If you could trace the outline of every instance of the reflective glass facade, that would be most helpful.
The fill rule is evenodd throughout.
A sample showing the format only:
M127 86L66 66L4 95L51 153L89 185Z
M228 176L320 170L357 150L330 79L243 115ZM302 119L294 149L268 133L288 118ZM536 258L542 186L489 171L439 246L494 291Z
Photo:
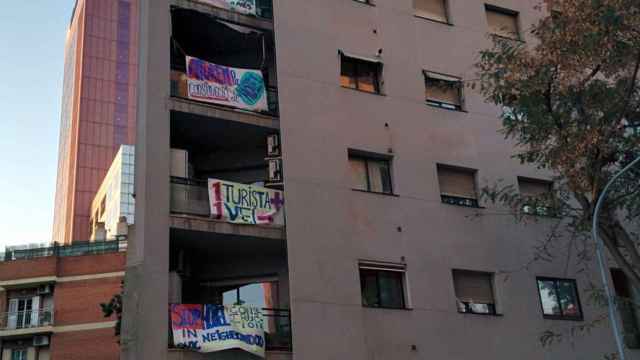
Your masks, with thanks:
M54 221L53 240L62 244L89 239L91 203L120 146L124 144L133 144L135 140L135 129L138 29L137 20L138 0L78 0L70 27L66 45L64 87L62 106L58 172Z

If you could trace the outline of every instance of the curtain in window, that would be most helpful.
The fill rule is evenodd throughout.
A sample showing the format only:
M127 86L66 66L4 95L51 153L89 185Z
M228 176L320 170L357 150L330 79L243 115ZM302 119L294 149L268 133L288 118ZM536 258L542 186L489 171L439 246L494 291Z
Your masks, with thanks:
M350 172L352 180L352 188L360 190L368 190L367 183L367 176L366 164L364 160L355 158L349 158L349 164Z

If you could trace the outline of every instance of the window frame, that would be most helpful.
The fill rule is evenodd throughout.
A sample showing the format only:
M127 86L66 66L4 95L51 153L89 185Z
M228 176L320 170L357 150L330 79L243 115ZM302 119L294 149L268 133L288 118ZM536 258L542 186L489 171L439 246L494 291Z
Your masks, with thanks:
M536 290L538 294L539 301L542 314L544 319L555 320L582 321L584 320L584 314L580 299L580 295L576 279L558 278L542 276L538 276L536 279ZM542 281L550 281L554 283L554 293L559 305L560 312L563 313L562 306L558 297L559 289L558 284L561 282L568 282L572 284L575 292L575 301L579 312L579 316L571 316L562 314L560 315L555 315L545 314L539 283Z
M428 70L423 70L423 74L425 87L425 103L430 106L446 110L465 112L464 96L462 78L455 76L436 72ZM457 94L459 102L459 105L434 99L429 99L426 95L427 90L429 89L428 84L430 79L437 82L457 84ZM451 80L443 79L445 78L450 78Z
M417 0L413 0L413 8L414 16L418 18L427 20L442 24L450 25L454 25L451 21L450 11L449 0L441 0L443 3L444 10L445 20L438 19L420 14L418 13L418 9L416 5Z
M361 305L365 308L379 309L396 310L410 310L408 299L408 290L406 274L406 267L404 264L386 263L363 261L358 262L358 272L360 283ZM400 274L401 304L401 307L388 306L382 305L382 299L379 272L394 273ZM363 271L370 272L376 272L376 298L381 305L377 306L365 304L365 294Z
M499 38L513 41L524 42L523 37L520 21L520 12L510 9L502 7L487 3L485 3L485 17L487 20L487 25L489 26L489 30L491 30L490 25L488 21L487 13L491 11L492 12L515 17L516 31L516 37L509 37L489 31L489 34Z
M340 78L343 78L343 63L348 60L353 68L353 77L349 77L355 81L355 87L350 87L340 84L340 87L347 89L354 90L370 94L382 95L382 73L383 63L376 60L368 60L364 58L350 55L340 50L339 52L340 58ZM359 67L364 65L364 64L375 67L373 84L374 88L374 91L363 90L359 84Z
M495 273L491 272L454 268L456 269L452 269L452 277L454 288L454 293L456 302L456 306L458 313L463 314L467 314L489 316L501 316L497 311L497 304L495 282ZM459 300L458 295L455 289L456 285L456 272L461 273L470 273L481 274L489 276L490 286L491 291L493 299L493 303L475 303L473 304L487 305L490 311L486 313L473 311L471 307L471 303ZM463 305L466 311L460 311L459 305Z
M522 204L521 210L524 214L529 216L546 217L558 217L554 210L552 206L548 205L541 205L534 207L528 201ZM542 179L538 179L520 176L517 177L518 192L522 199L524 198L521 188L521 183L538 184L548 187L548 192L553 191L554 182L552 181Z
M436 163L436 172L441 203L448 205L480 209L484 208L479 203L477 180L478 170L474 169L439 163ZM472 198L444 193L440 187L440 177L439 170L444 169L461 172L465 172L471 174L473 178L473 183L475 195L475 198Z
M363 161L365 166L366 181L366 189L351 188L353 191L357 191L385 195L394 195L394 187L392 163L393 157L391 156L380 154L367 152L353 149L348 149L348 161L356 160ZM386 162L388 170L389 186L389 192L379 191L375 191L371 190L371 181L369 171L369 161L380 162Z
M28 356L28 349L24 348L15 348L11 350L11 356L10 360L27 360ZM17 353L18 357L16 358L15 354L16 355Z

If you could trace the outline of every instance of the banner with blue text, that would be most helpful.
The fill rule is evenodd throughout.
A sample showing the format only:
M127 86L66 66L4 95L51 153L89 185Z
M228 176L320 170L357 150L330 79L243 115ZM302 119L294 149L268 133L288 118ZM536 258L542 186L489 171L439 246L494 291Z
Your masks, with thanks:
M268 111L267 93L262 71L229 67L215 64L190 56L186 56L187 76L187 93L189 98L194 100L230 106L253 111Z
M284 204L284 196L282 191L251 185L242 184L238 183L215 179L209 179L208 183L211 214L215 219L237 224L266 225L281 225L284 223L282 211Z
M231 349L241 349L264 358L266 346L264 326L265 322L261 309L255 307L242 305L210 305L172 304L170 308L173 338L176 347L185 348L204 353L214 352Z

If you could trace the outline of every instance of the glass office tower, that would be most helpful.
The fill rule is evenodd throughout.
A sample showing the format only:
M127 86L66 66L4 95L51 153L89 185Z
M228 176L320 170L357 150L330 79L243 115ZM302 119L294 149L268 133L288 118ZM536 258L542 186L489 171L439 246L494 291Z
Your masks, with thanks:
M138 0L77 0L68 32L65 49L64 85L62 103L58 170L54 214L53 240L60 243L69 243L75 240L88 240L90 231L90 205L114 157L121 145L135 143L136 94L138 29L137 22Z

